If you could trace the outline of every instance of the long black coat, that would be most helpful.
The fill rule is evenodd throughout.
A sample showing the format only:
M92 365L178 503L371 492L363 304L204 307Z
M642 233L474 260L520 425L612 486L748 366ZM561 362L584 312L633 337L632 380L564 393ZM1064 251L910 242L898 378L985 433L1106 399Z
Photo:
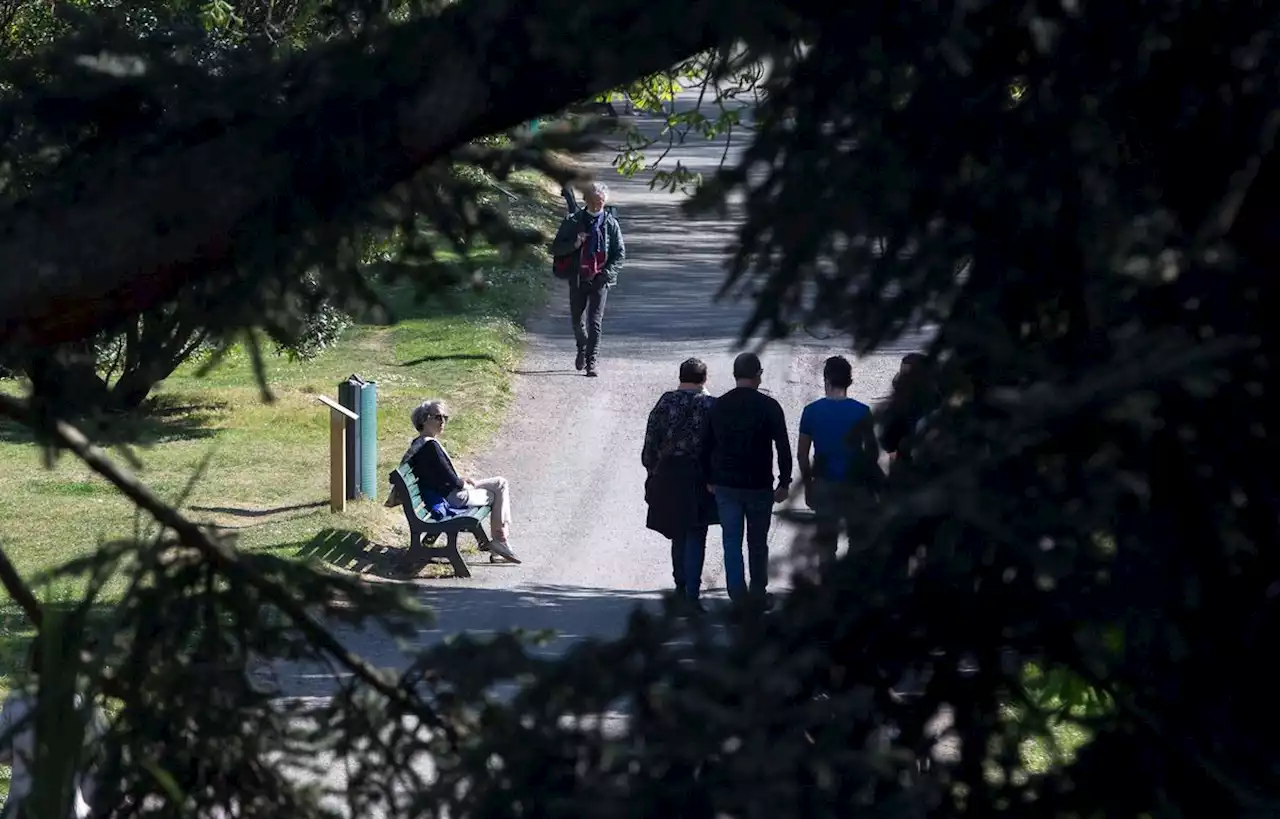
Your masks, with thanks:
M707 482L697 457L677 456L664 459L646 481L645 496L648 507L646 527L672 540L694 526L719 524L718 512L714 497L706 488Z

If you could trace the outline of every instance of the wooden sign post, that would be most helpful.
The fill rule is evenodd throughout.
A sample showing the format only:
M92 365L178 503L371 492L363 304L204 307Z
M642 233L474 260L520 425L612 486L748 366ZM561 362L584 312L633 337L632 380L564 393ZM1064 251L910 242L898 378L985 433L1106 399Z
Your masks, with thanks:
M345 475L347 420L358 420L359 415L326 396L320 395L316 398L330 409L330 498L331 512L339 513L345 511L346 496Z

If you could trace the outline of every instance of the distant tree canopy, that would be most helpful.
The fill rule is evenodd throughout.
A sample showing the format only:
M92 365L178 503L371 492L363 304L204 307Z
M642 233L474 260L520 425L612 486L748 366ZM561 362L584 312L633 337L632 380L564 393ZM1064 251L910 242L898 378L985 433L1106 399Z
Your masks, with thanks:
M0 89L14 89L58 70L58 55L45 59L44 49L80 28L109 28L124 38L139 37L176 69L183 66L213 71L262 59L270 60L443 8L447 3L410 0L372 5L324 0L155 0L123 6L102 0L76 0L59 4L10 2L0 5L0 55L13 62L8 83L0 69ZM135 410L159 383L199 352L216 353L242 337L208 321L208 295L197 290L117 326L73 342L7 350L0 367L26 375L44 396L70 395L94 408L117 410ZM99 132L105 124L117 129L116 139L125 139L133 128L152 128L150 117L172 101L150 97L160 89L136 80L107 93L98 103L112 109L104 120L99 109L76 112L64 101L43 100L42 110L23 124L36 126L26 141L11 145L7 184L12 194L47 170L50 156L81 151L80 135ZM707 78L719 66L720 54L710 52L687 59L673 70L638 79L626 87L640 109L661 113L671 121L663 136L669 143L691 132L710 135L736 124L736 113L722 107L710 118L700 109L678 113L664 110L677 86L674 78ZM305 358L336 342L349 319L314 286L297 298L288 298L276 321L262 327L278 349ZM384 261L388 245L399 245L406 235L431 228L430 219L411 227L404 221L393 230L374 230L357 243L366 251L352 256L357 268L372 256ZM618 147L620 171L633 173L645 164L644 150L657 142L630 127ZM687 183L692 175L680 167L659 174L667 184ZM736 65L732 73L753 82L751 68ZM711 94L708 105L721 101L724 92ZM490 140L476 147L500 145Z
M75 677L116 704L102 769L102 804L116 812L328 815L281 762L315 763L317 746L352 754L346 807L359 815L380 804L400 816L776 816L1261 817L1280 805L1274 675L1266 661L1278 638L1276 386L1267 351L1277 349L1275 254L1280 5L1236 3L845 3L703 0L679 3L466 0L392 21L372 3L358 7L374 23L288 54L239 49L214 67L180 59L177 48L113 26L79 28L32 65L4 110L6 172L32 175L0 196L0 339L9 351L83 342L185 298L198 297L217 333L286 326L314 296L345 306L372 298L357 271L359 241L430 221L435 231L407 244L400 274L429 289L453 279L435 244L478 236L504 247L536 239L507 226L446 169L461 160L499 172L521 163L558 172L542 151L580 143L553 130L534 144L478 148L472 141L714 51L744 53L769 68L753 144L736 166L702 186L691 207L706 211L743 192L747 211L729 270L730 288L751 280L759 292L751 328L776 334L811 312L849 328L858 351L875 351L924 320L940 326L933 347L945 398L878 502L849 510L859 525L848 557L801 577L774 617L733 625L729 638L637 613L621 641L584 644L559 661L536 658L515 637L467 638L427 651L400 677L369 669L317 624L375 617L394 631L413 619L399 595L235 548L225 535L191 524L93 450L43 393L0 406L83 459L158 520L160 535L108 546L66 574L135 579L107 622L58 620L72 635L51 685ZM332 661L352 674L331 704L281 707L254 690L246 673L251 653ZM1027 771L1021 751L1062 719L1085 724L1093 740L1046 772ZM624 704L632 717L619 735L575 727L573 720ZM0 582L36 616L43 616L20 577L0 559ZM953 754L937 754L935 715L949 707ZM903 700L889 690L908 673L923 681L924 694ZM510 702L483 693L508 680L524 686ZM430 756L435 773L422 779L411 764ZM62 146L44 165L40 146Z
M336 36L360 20L321 0L288 3L166 0L120 6L99 0L80 0L58 4L14 1L0 5L0 53L10 62L9 83L0 71L0 90L20 95L21 79L44 75L57 64L43 59L45 49L76 30L78 21L114 25L132 35L178 47L179 59L212 69L232 50L252 48L267 49L279 54ZM28 350L7 349L0 364L7 371L25 374L39 394L72 396L90 410L133 410L143 403L154 386L199 352L215 352L236 339L205 323L204 298L195 292L86 339ZM80 130L97 131L104 122L69 121L61 101L45 99L37 131L23 136L40 138L38 144L16 140L11 144L6 187L11 196L39 182L51 156L74 152ZM312 299L287 327L274 328L276 347L294 356L309 357L335 341L349 320L324 299ZM116 115L124 115L130 105L149 104L136 98L116 99L107 105L122 105ZM32 121L19 122L22 96L10 113L15 132Z

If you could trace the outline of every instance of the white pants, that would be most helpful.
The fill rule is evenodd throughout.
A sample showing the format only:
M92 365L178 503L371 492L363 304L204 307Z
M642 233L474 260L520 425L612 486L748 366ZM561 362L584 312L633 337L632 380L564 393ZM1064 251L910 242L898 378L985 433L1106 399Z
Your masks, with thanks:
M472 486L463 488L452 493L447 500L453 506L492 506L491 517L494 522L493 529L494 538L505 539L508 533L511 513L508 480L500 476L475 480Z

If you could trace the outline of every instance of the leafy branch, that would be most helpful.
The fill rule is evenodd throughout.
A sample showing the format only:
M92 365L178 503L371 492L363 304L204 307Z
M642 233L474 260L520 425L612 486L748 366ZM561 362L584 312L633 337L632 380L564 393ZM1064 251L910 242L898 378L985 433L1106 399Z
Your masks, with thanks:
M2 547L0 547L0 583L12 598L20 607L34 626L38 628L42 625L43 619L41 606L30 589L26 584Z
M215 532L191 521L157 496L131 472L115 463L71 424L59 419L35 421L30 407L9 396L0 396L0 414L49 433L56 444L72 452L88 467L111 483L119 492L152 517L165 529L173 531L181 545L197 552L214 570L256 589L273 604L313 643L361 681L391 701L421 716L428 724L439 727L439 721L428 706L409 692L395 684L336 639L330 631L302 607L288 590L257 572L242 560L234 548ZM22 603L24 596L34 605L34 600L21 584L20 578L11 588L8 570L12 566L0 551L0 578L13 596ZM39 610L23 606L38 624Z
M139 134L83 146L73 163L46 179L39 195L0 205L0 265L11 272L0 284L0 342L38 345L84 337L171 300L182 288L227 277L248 266L259 270L265 230L275 245L287 240L302 243L348 231L389 195L431 163L480 136L513 127L531 117L614 87L639 73L657 71L733 37L727 0L700 0L668 24L649 18L663 30L662 47L639 46L629 30L640 0L600 5L547 0L510 7L514 0L452 5L437 15L326 42L286 61L250 61L218 76L194 76L182 89L186 99L169 103L170 116ZM536 45L544 30L561 30L569 23L602 33L594 48L547 51ZM54 63L70 80L101 81L122 93L139 80L132 75L112 77L66 57ZM81 238L74 246L43 241L43 225L54 213L67 230ZM122 36L117 49L149 56L155 49ZM432 61L385 60L380 55L428 52L436 56ZM231 107L214 112L198 101L217 98ZM437 102L449 98L450 117L439 117ZM530 77L527 82L510 82L508 76ZM272 264L288 255L276 249ZM158 241L155 225L167 227Z
M660 168L672 151L694 137L709 140L726 137L719 164L723 167L731 150L735 130L750 129L743 123L743 112L751 110L762 101L765 89L763 64L731 49L722 49L699 54L668 72L646 78L625 89L638 110L663 115L663 127L657 135L647 136L638 125L627 125L622 143L610 146L618 152L613 164L619 173L629 178L641 172L656 171L650 186L665 190L690 190L700 184L701 176L680 163L670 170ZM690 84L698 90L698 98L692 107L678 111L674 104L676 94ZM646 153L657 147L661 152L652 159Z

